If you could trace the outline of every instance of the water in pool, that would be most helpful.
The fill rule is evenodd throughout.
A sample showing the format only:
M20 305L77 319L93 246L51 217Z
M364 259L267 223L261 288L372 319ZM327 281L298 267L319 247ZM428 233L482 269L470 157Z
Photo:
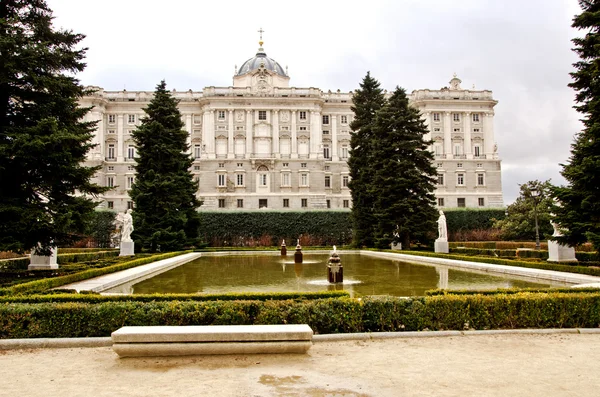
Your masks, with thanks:
M485 289L519 287L551 287L564 286L568 284L533 280L509 276L452 269L444 266L431 266L409 263L357 254L340 254L344 270L344 285L328 285L326 265L329 255L304 253L304 264L293 264L293 255L285 257L258 254L244 255L204 256L186 264L132 285L123 286L107 292L120 292L144 294L151 293L207 293L307 291L347 290L355 297L370 295L421 296L427 290L439 288L456 289Z

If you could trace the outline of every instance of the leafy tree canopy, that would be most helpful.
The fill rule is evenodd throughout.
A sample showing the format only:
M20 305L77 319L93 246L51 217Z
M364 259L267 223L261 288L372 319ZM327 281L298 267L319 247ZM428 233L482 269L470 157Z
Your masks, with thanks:
M550 224L552 207L553 206L552 191L553 186L549 180L543 182L535 180L520 185L520 194L514 203L507 207L507 216L503 219L495 222L493 227L501 229L501 236L503 240L535 240L535 206L537 202L537 207L539 234L541 239L549 239L553 232L553 228ZM539 192L539 196L535 197L531 194L534 189Z

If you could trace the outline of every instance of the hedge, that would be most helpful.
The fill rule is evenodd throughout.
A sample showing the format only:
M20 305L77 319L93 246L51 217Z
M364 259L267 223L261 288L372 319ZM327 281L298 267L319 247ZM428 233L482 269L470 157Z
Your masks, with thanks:
M425 292L425 296L448 295L475 295L479 294L484 295L513 294L526 292L533 293L565 293L569 294L574 293L578 294L581 293L600 293L600 288L588 287L582 288L565 287L567 288L500 288L488 290L451 290L441 289L429 290Z
M73 253L57 254L57 263L61 264L88 261L100 259L101 258L119 256L119 250L102 251ZM22 258L18 258L0 261L0 270L27 270L30 260L29 256Z
M18 284L10 287L0 288L0 296L5 295L11 295L29 293L29 294L42 292L49 289L103 275L108 274L138 266L180 255L185 252L174 252L136 259L101 268L96 268L58 277L49 278Z
M250 211L238 212L216 211L218 212L200 212L200 234L202 239L212 245L222 246L277 246L281 244L282 239L286 239L288 245L295 245L296 240L302 235L304 245L340 245L349 244L352 239L350 211L305 211L301 212L283 211Z
M491 229L493 224L494 219L499 220L505 218L505 209L497 208L496 209L492 208L481 209L477 208L456 208L454 209L448 209L444 211L446 217L447 227L448 231L454 232L464 230Z
M347 291L291 292L250 292L234 293L212 294L139 294L117 295L103 295L96 293L67 293L63 290L59 290L58 293L32 295L0 296L0 303L35 303L58 302L100 303L105 302L154 302L177 301L213 301L256 300L260 301L273 300L304 300L334 298L349 298L351 294Z
M600 326L600 293L550 293L546 294L524 293L493 295L452 295L407 299L395 297L354 299L348 298L341 299L244 301L219 301L201 302L181 301L159 302L105 302L96 304L75 302L61 303L0 303L0 338L83 337L108 336L121 326L182 325L241 325L264 324L308 324L316 334L391 331L539 328L595 328Z
M531 262L489 257L465 256L451 254L443 254L419 251L404 251L401 253L418 256L435 257L440 258L485 263L510 266L550 270L589 275L596 276L600 276L600 268L581 266L574 264L561 264L550 262Z

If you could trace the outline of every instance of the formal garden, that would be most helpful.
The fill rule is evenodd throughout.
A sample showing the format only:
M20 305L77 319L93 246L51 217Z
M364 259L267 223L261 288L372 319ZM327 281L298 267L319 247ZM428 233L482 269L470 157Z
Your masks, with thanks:
M597 29L574 42L581 59L572 75L578 108L584 119L584 130L576 135L569 162L562 167L567 186L554 186L548 181L523 182L520 197L507 208L449 209L440 214L435 201L436 177L434 157L425 138L429 131L417 109L411 107L403 87L387 94L368 72L353 95L349 166L352 207L350 211L259 212L201 212L202 194L190 171L192 163L182 116L164 80L158 83L139 126L130 133L137 149L135 164L136 179L129 192L133 208L119 215L106 210L98 198L109 188L92 181L101 167L84 165L97 122L86 119L89 109L81 108L77 102L87 91L73 75L84 70L85 49L79 47L83 35L52 28L52 11L42 2L10 2L1 6L4 31L2 46L2 84L0 129L0 338L84 337L105 336L124 326L177 325L308 324L317 334L394 331L471 330L537 328L596 328L600 326L600 290L594 287L572 288L573 281L557 287L465 288L445 289L453 263L480 263L492 268L530 269L575 275L586 281L600 276L600 201L598 119L597 36L598 16L584 11L573 27ZM301 247L307 257L312 249L328 253L336 246L343 266L344 256L360 250L362 261L370 262L368 253L404 255L394 263L399 272L426 257L447 265L430 264L428 278L441 281L428 291L399 296L376 292L354 296L344 282L326 282L326 262L312 264L322 266L324 285L320 291L245 291L218 293L105 294L88 290L77 292L70 284L144 267L190 253L222 255L226 251L265 251L276 257L284 240L295 261L281 262L281 273L304 272L293 251ZM235 275L235 259L230 260L226 270ZM561 246L571 251L565 259Z

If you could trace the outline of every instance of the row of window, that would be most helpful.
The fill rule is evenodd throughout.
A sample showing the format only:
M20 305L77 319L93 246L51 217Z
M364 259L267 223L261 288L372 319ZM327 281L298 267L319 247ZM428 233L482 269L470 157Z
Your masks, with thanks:
M268 208L268 199L259 199L259 208ZM282 208L290 208L290 199L286 198L282 198ZM222 199L218 199L218 208L226 208L226 199L220 198ZM236 208L244 208L244 199L236 199ZM301 198L301 208L308 208L308 198ZM342 208L350 208L350 200L344 199L342 202ZM331 200L326 200L326 207L331 209Z
M114 144L108 144L106 150L106 159L109 160L115 160L116 158L116 145ZM136 154L136 147L133 145L128 145L127 150L127 157L125 157L129 160L133 160L135 158Z
M435 122L440 122L441 120L441 113L435 111L432 115L434 123ZM454 122L460 122L461 120L461 113L452 113L452 118ZM472 120L475 124L476 123L480 122L480 113L472 113Z
M291 187L291 173L287 172L281 173L281 187ZM217 174L217 187L227 187L227 176L224 174ZM300 182L299 186L304 187L309 187L309 173L300 173ZM235 186L244 187L244 174L238 173L235 177ZM268 186L268 175L266 174L259 174L259 186L264 187ZM324 188L332 188L332 183L331 176L327 175L324 180ZM349 176L343 175L341 184L343 188L348 188L349 180Z
M464 198L457 198L457 207L463 208L466 207L466 199ZM439 207L445 207L445 199L443 198L437 198L437 203ZM485 206L485 198L478 198L478 206L482 207Z
M453 150L452 154L456 156L460 156L465 154L463 144L455 143L452 148ZM441 143L435 143L433 147L435 156L439 156L448 153L444 153L444 145ZM475 158L483 156L483 149L481 145L477 144L472 146L472 153Z
M106 179L106 187L113 188L117 186L115 183L115 176L107 176ZM126 190L130 190L135 182L135 176L127 176L126 179Z
M127 117L127 123L130 124L135 124L136 122L136 115L134 114L128 114ZM108 122L109 124L113 124L116 123L116 115L114 114L109 114L108 117Z
M465 174L463 173L457 173L456 176L456 185L459 186L465 186ZM485 174L481 173L477 173L476 176L476 185L479 186L485 186ZM445 185L445 178L444 174L438 174L437 179L437 184L441 186Z
M107 201L107 208L110 209L114 209L114 201ZM127 204L127 209L133 209L133 203L132 201L128 201Z
M246 143L245 139L235 139L234 146L234 153L239 156L243 156L246 152ZM280 153L283 155L291 155L291 139L280 139ZM224 139L217 139L216 144L216 155L223 155L227 154L227 141ZM194 144L193 149L193 155L194 159L201 159L206 150L205 145L198 144ZM298 144L298 154L308 155L309 143L301 140ZM339 147L339 157L346 160L349 156L349 149L348 145L343 145ZM323 155L324 159L331 159L331 150L330 145L326 144L323 147ZM110 144L109 146L109 153L110 151Z
M462 133L462 128L458 127L459 128L453 128L452 132L457 133ZM472 131L474 133L480 133L482 129L478 128L473 128ZM433 132L441 132L441 128L439 127L434 127L433 130Z

